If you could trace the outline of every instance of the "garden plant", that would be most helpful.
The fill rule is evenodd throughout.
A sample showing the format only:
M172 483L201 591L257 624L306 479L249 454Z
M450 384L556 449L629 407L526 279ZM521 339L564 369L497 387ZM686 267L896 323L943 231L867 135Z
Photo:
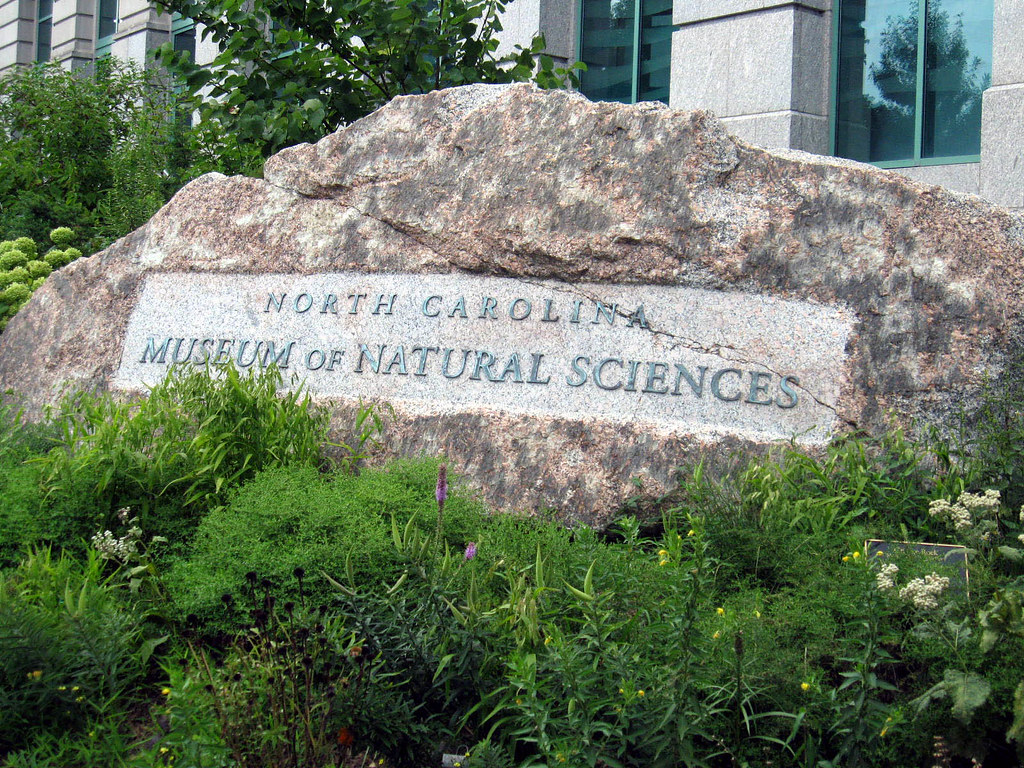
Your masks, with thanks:
M465 766L987 766L1019 765L1024 731L1024 531L1021 397L1011 385L996 383L953 433L892 431L880 438L848 434L814 455L789 444L764 457L737 456L734 471L713 474L702 464L680 469L678 485L659 500L634 501L610 529L566 528L548 514L494 514L435 457L366 464L387 437L386 411L365 405L351 437L338 440L321 409L273 368L248 371L176 369L142 401L125 402L94 394L72 394L42 422L27 423L12 392L3 399L0 439L0 766L440 766L443 759ZM914 541L962 547L956 561L944 561Z

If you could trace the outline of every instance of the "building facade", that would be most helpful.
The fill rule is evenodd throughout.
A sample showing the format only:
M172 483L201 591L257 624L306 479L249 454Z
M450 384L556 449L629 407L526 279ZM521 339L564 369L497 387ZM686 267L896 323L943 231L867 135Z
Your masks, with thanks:
M503 18L502 48L506 50L543 32L550 54L566 62L581 60L587 64L580 89L591 98L627 102L658 99L677 109L711 109L735 135L758 144L847 157L894 169L918 180L980 195L1002 205L1024 209L1024 0L513 0ZM188 21L160 14L145 0L0 0L0 73L13 66L50 59L81 67L106 54L144 62L147 51L169 40L203 62L213 57Z

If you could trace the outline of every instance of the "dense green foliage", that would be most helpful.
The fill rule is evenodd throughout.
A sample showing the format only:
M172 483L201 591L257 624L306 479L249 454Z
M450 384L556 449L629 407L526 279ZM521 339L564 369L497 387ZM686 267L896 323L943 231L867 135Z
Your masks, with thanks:
M41 243L55 227L70 227L79 234L82 252L88 255L143 224L185 180L182 175L183 156L174 135L179 130L177 96L154 75L109 58L97 63L94 73L64 70L58 63L15 70L0 79L0 240L28 237Z
M70 228L60 227L49 232L50 240L55 244L43 255L35 241L27 237L21 237L14 240L0 241L0 333L5 328L7 323L28 300L36 289L41 286L50 273L81 257L82 252L70 245L76 237Z
M149 404L122 404L98 397L69 399L44 426L27 426L11 405L0 411L0 548L10 569L0 575L0 673L4 678L0 765L349 766L382 759L395 766L438 765L441 753L462 753L464 766L805 766L1016 765L1024 732L1024 552L1018 438L1024 428L1020 394L1011 385L994 388L957 437L916 441L896 431L881 440L847 437L814 457L790 447L742 463L728 476L712 477L699 465L681 473L680 486L662 500L654 524L626 516L608 533L563 527L542 517L491 516L457 483L441 485L439 461L423 458L355 472L357 462L323 463L324 425L301 395L278 394L274 371L246 376L229 370L219 378L182 370L154 391ZM905 542L923 540L966 547L949 563ZM353 446L362 455L375 423ZM60 558L38 547L64 546ZM890 541L879 556L871 539Z
M176 53L169 44L161 51L161 61L185 83L205 124L214 123L233 143L223 148L226 155L245 147L259 147L263 156L302 141L315 141L327 133L372 112L395 96L422 93L446 87L476 83L506 83L534 79L535 57L543 51L543 38L537 37L528 49L497 57L499 18L506 5L505 0L413 0L308 2L268 0L161 0L158 5L199 23L221 52L210 65L196 66L187 53ZM550 88L572 74L555 70L551 58L541 55L537 81Z

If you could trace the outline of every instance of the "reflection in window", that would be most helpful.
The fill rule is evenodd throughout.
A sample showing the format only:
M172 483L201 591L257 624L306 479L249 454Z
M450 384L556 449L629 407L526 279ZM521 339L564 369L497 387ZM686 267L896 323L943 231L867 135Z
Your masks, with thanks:
M980 153L981 97L991 78L992 0L842 0L839 14L835 154L880 164L903 165L934 161L971 161Z
M648 100L668 101L671 46L672 0L583 0L580 59L588 65L588 71L581 73L581 91L591 99L630 103Z

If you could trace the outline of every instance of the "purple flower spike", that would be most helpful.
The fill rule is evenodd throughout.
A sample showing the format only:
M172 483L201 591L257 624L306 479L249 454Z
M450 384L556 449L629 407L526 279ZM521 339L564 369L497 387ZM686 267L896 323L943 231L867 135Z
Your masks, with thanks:
M443 508L446 499L448 494L447 467L445 464L441 464L439 468L436 489L436 497L439 509Z
M475 542L470 542L466 547L464 556L466 561L473 559L476 555L477 550Z

